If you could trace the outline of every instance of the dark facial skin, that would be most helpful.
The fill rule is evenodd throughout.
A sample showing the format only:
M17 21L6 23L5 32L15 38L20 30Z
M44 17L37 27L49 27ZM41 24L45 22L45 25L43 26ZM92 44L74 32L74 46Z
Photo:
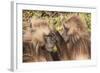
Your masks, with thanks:
M65 42L63 38L57 30L53 30L55 31L52 31L49 35L45 36L45 40L46 44L45 43L46 48L50 53L51 51L51 54L54 60L67 60L68 56L67 54L68 54L66 47L66 46ZM53 52L53 48L56 46L57 47L57 51L55 52Z
M54 45L55 47L56 42L55 38L51 32L49 35L45 35L44 37L46 50L50 52L53 51Z

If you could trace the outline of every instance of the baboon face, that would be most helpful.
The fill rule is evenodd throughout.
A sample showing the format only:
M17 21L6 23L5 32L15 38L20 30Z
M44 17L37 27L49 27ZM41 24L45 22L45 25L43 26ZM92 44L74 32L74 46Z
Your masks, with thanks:
M45 44L48 51L52 51L55 46L58 46L60 49L61 47L64 42L64 40L60 34L57 30L52 30L54 31L50 32L50 34L44 37L45 39L46 44L45 42Z
M50 33L50 29L48 24L46 20L41 19L37 19L36 21L36 19L32 19L31 22L31 26L30 26L32 31L34 34L38 33L42 35L48 35Z
M83 35L86 34L87 34L87 28L86 24L82 22L79 16L72 16L72 17L63 23L63 33L62 34L66 42L68 39L67 35L68 36L70 36L74 35L75 38L75 35L77 39L78 38Z
M45 44L44 37L45 36L49 34L50 33L50 29L48 24L46 20L40 19L33 19L35 18L31 19L31 24L30 24L32 35L33 43L34 41L36 45L37 41L41 47L42 46Z
M51 28L50 29L49 25L46 20L41 19L37 19L36 21L36 19L32 19L31 22L31 27L30 25L32 34L33 43L36 42L34 43L39 42L39 46L42 46L40 47L45 46L45 49L50 52L52 51L55 44L55 40L53 36Z
M45 46L47 51L51 52L53 49L55 45L56 41L52 33L51 33L48 35L44 36L45 42Z

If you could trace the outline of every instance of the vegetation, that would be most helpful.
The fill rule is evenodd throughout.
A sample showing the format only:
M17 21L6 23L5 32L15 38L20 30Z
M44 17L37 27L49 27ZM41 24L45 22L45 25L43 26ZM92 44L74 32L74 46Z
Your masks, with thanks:
M36 18L43 19L47 20L47 21L49 24L49 26L54 26L56 29L57 30L60 32L62 32L63 26L62 27L63 22L71 17L71 16L76 15L80 16L80 17L83 21L83 22L87 24L88 29L87 29L90 33L91 31L91 13L87 13L83 12L84 13L80 12L64 12L50 11L41 11L37 10L39 11L35 10L23 10L22 13L22 18L23 26L22 24L23 28L23 34L26 29L28 25L29 27L30 25L30 18ZM57 50L58 50L56 46L54 46L53 51L53 52L57 52ZM27 56L25 56L25 59L27 59ZM30 57L29 60L31 59ZM24 57L23 58L24 60Z
M50 25L56 26L54 27L59 31L63 30L62 29L62 22L67 19L73 15L79 15L83 20L84 21L85 21L88 27L88 31L92 30L91 29L91 14L90 13L86 13L76 12L78 13L74 12L64 12L50 11L43 11L29 10L23 10L23 23L24 21L29 22L29 20L31 17L38 18L46 19ZM25 26L24 24L23 26Z

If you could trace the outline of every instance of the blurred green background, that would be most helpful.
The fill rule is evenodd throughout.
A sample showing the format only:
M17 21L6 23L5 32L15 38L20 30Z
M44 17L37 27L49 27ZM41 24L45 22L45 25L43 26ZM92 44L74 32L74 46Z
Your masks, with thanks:
M29 23L29 20L31 17L38 18L46 19L50 25L54 25L57 30L60 31L62 30L62 22L70 17L70 16L75 15L79 15L83 21L87 24L88 29L87 29L90 33L91 31L91 13L87 13L77 12L64 12L50 11L41 11L37 10L39 11L35 10L23 10L22 14L23 16L23 22L28 22ZM27 24L23 24L23 28L24 30L24 26L29 25Z
M89 32L90 34L91 30L91 13L87 13L77 12L64 12L50 11L44 11L30 10L23 10L22 14L23 16L23 32L25 30L26 26L30 26L30 18L34 17L32 18L38 18L47 20L50 26L52 25L60 32L62 32L63 26L62 27L62 22L68 19L72 16L75 15L79 15L81 19L82 21L83 19L83 22L87 24L88 29L87 29ZM57 51L57 47L54 47L53 50L54 52Z

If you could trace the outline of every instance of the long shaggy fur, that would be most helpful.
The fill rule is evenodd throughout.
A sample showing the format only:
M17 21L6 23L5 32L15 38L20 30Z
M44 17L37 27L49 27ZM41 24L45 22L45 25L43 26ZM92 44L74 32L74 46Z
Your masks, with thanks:
M52 59L52 58L49 52L46 50L45 45L44 35L48 35L50 32L50 30L48 24L45 20L39 19L34 19L32 18L30 23L31 23L29 28L27 28L29 29L24 32L26 33L23 33L23 62L29 62L33 61L31 62L37 61L35 62L42 61L51 61Z
M81 19L79 16L72 16L72 17L68 19L68 20L63 23L63 27L64 27L62 36L63 36L64 39L66 43L67 47L66 49L68 50L70 57L69 59L73 60L77 60L78 58L78 60L83 59L90 59L91 57L91 45L89 33L86 25Z

